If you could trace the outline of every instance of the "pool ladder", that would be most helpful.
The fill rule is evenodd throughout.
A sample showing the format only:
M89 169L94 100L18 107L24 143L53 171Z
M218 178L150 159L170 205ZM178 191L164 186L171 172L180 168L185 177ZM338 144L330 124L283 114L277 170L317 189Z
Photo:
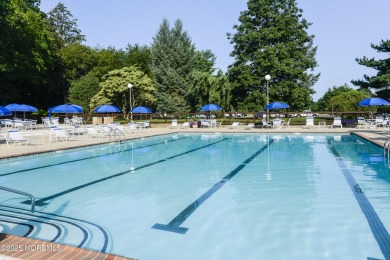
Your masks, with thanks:
M384 144L384 157L385 159L387 155L387 163L389 166L390 156L390 139L388 139Z
M25 192L9 188L2 186L0 186L0 190L8 191L9 192L18 194L23 195L29 197L30 197L31 201L31 212L34 213L35 209L35 198L32 194Z

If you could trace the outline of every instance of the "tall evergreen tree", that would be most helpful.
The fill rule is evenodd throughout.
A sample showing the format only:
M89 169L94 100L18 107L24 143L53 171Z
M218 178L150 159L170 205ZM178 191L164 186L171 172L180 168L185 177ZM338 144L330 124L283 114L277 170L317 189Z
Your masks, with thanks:
M85 35L81 35L81 30L77 26L77 19L74 19L72 14L67 9L64 4L60 2L48 13L48 19L53 29L58 35L60 40L59 45L62 46L73 43L80 43L85 41Z
M164 19L157 33L153 38L152 51L152 65L157 87L157 111L162 112L177 112L188 111L190 107L187 96L191 83L191 75L193 67L193 63L195 48L187 32L183 31L183 25L181 20L176 20L172 29L167 19Z
M269 90L270 101L285 101L294 109L302 109L310 106L311 100L311 94L315 93L312 87L320 76L311 73L317 65L315 57L317 47L313 47L313 37L306 32L310 25L302 16L302 10L298 8L295 0L249 0L247 5L248 9L240 13L239 20L240 24L233 27L237 32L233 35L228 33L228 38L235 47L231 55L235 58L235 62L229 67L228 73L230 81L234 84L233 89L233 105L238 109L257 110L266 103L266 84L265 75L271 75Z
M390 99L390 57L386 59L380 60L376 60L373 58L370 59L364 56L362 59L357 58L356 60L359 64L367 67L372 68L378 71L376 75L372 76L364 75L364 80L354 80L350 81L355 85L363 89L371 89L375 90L378 95L383 98ZM385 53L390 54L390 40L382 40L379 45L370 44L372 48L381 53Z

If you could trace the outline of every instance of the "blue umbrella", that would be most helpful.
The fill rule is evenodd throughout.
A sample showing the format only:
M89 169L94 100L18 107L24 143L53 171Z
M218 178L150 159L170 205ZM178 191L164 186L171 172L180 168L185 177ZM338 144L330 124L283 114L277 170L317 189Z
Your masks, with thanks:
M145 114L152 113L152 111L147 107L139 106L137 107L136 107L132 109L132 113L136 113Z
M13 112L23 112L24 114L24 119L25 117L25 112L37 112L38 110L38 109L32 106L23 104L10 104L4 107Z
M84 112L83 111L83 107L80 106L75 104L71 104L71 106L72 106L79 110L80 113Z
M12 115L12 111L11 111L8 109L4 107L0 106L0 116L7 116Z
M64 114L71 113L80 113L83 111L78 108L72 105L64 104L63 105L59 105L51 108L47 111L50 113L66 113Z
M381 98L366 98L358 103L359 106L380 106L389 105L390 103L387 101Z
M289 105L285 103L281 102L274 102L269 104L264 108L267 109L280 109L289 108Z
M201 111L216 111L221 110L223 109L219 106L215 104L208 104L204 106L201 109Z
M38 110L38 109L32 106L23 104L10 104L5 107L6 108L11 111L24 112L37 112Z
M96 113L112 113L121 112L121 110L117 107L113 105L102 105L98 107L93 111Z

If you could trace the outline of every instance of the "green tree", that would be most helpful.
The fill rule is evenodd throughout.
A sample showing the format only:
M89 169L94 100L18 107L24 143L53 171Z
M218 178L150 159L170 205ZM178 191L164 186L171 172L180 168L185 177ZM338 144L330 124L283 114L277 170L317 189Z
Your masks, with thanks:
M350 91L353 90L351 87L346 84L345 84L341 86L333 86L333 88L329 88L325 93L317 102L317 107L319 111L332 111L332 104L330 101L332 98L339 95Z
M383 98L388 99L390 98L390 58L385 59L381 60L377 60L373 58L370 59L364 56L362 59L357 58L356 60L358 64L377 70L377 75L373 76L364 75L364 80L352 80L351 82L356 86L358 86L363 89L371 89L376 91L377 95ZM377 52L382 53L390 54L390 40L382 40L379 45L371 44L371 47L377 51Z
M341 91L336 95L329 99L329 104L332 108L332 111L343 112L349 112L358 111L363 109L364 111L364 108L358 106L358 103L365 98L369 97L369 95L368 94L361 91L356 90L352 89L350 89L345 91Z
M85 41L85 35L82 35L80 30L77 25L77 19L74 19L72 14L68 11L64 4L60 2L48 13L48 20L53 29L59 37L57 40L59 40L59 46L66 46L67 44L78 43Z
M196 71L207 72L211 74L214 73L215 69L214 67L215 65L216 57L214 53L213 54L211 50L206 50L198 51L199 50L195 51L194 56L193 63L194 61L193 70Z
M93 97L98 93L100 89L99 84L99 79L90 73L84 76L79 79L73 81L70 89L68 99L70 103L79 105L83 107L84 109L84 113L89 113L90 109L89 105L92 98Z
M133 85L132 92L132 107L140 105L147 106L151 108L155 108L156 100L155 94L156 90L155 84L153 82L144 72L140 71L137 67L131 66L111 71L105 75L104 75L100 84L100 91L90 100L90 108L93 109L100 105L107 104L113 104L119 106L123 112L129 111L129 94L128 85L130 81Z
M235 59L234 63L229 67L228 74L230 80L233 84L232 95L233 106L237 109L241 110L245 109L256 110L265 104L266 82L264 78L266 74L271 75L269 90L270 101L286 101L292 109L299 109L308 108L311 103L311 94L315 93L312 87L320 76L312 73L317 64L315 57L317 47L313 47L313 36L306 32L310 25L302 16L302 10L298 8L295 0L249 0L247 5L248 9L242 12L239 18L240 24L233 27L237 32L233 35L228 33L228 38L235 48L231 54Z
M39 10L39 1L5 0L7 1L0 1L0 79L1 103L5 104L11 102L28 103L40 107L44 106L46 100L54 98L54 96L49 96L51 86L47 72L54 68L55 57L54 38L53 34L45 19L45 14Z
M187 32L183 31L183 25L181 20L176 20L172 29L167 19L164 19L157 33L153 38L152 51L152 65L157 87L157 111L172 112L179 112L188 111L190 107L188 93L191 86L191 77L192 73L195 48Z
M69 84L74 80L79 79L84 76L88 74L92 69L98 65L98 59L97 55L96 50L84 45L77 43L73 44L70 44L62 48L59 52L59 56L65 69L65 77Z
M135 66L137 67L151 78L153 78L152 62L152 58L151 49L148 45L141 46L138 44L134 44L136 45L128 45L126 48L127 51L125 61L126 66Z

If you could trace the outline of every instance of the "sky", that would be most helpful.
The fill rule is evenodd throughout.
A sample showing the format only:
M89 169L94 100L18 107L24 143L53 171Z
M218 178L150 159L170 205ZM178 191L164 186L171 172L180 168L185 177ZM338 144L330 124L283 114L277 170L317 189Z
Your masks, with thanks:
M181 0L144 0L140 1L120 0L61 0L77 21L78 27L86 37L86 45L93 47L104 47L112 46L118 49L124 49L129 44L150 45L163 19L167 18L172 25L176 19L182 20L184 30L188 32L198 50L210 49L217 56L216 67L226 72L228 66L233 63L233 58L229 56L233 48L226 36L227 32L234 33L233 26L238 24L238 19L241 11L247 9L247 0L199 0L195 1ZM296 0L297 4L303 11L303 18L313 24L308 28L308 33L315 36L314 45L318 47L316 58L318 66L313 73L321 73L320 79L313 87L317 93L313 95L313 100L318 100L330 88L347 84L353 88L351 80L363 79L364 74L371 76L376 75L376 70L359 65L354 59L365 57L379 59L390 58L382 53L378 53L369 45L379 44L381 40L390 40L390 0ZM53 9L60 1L52 0L41 0L41 11L48 12Z

